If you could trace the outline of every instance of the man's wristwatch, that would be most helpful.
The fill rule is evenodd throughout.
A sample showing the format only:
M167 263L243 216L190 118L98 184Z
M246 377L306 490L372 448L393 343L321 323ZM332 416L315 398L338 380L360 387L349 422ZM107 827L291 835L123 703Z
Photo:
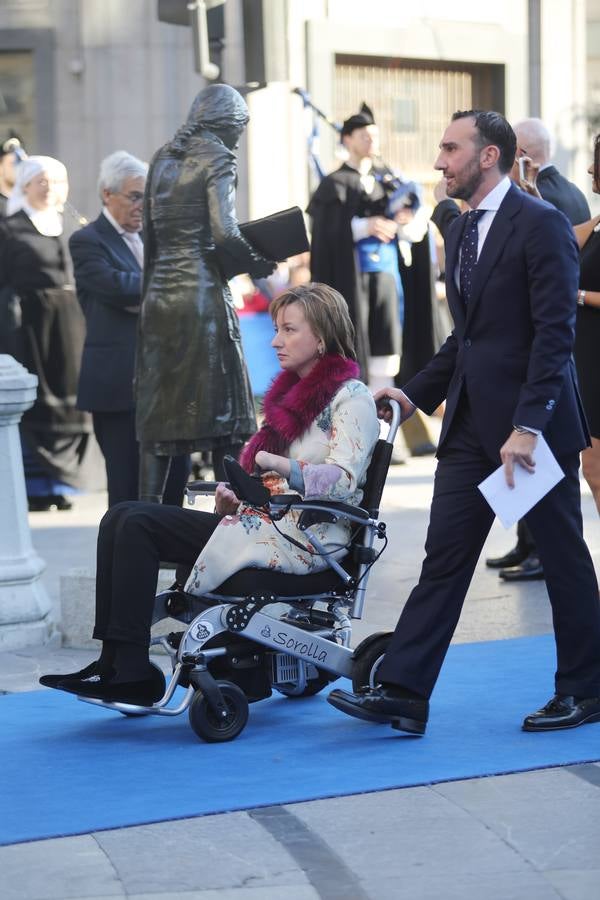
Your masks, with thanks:
M513 426L513 430L521 434L535 434L535 432L533 432L529 429L522 426L514 425Z
M577 297L577 304L584 307L585 303L586 291L584 290L578 290Z

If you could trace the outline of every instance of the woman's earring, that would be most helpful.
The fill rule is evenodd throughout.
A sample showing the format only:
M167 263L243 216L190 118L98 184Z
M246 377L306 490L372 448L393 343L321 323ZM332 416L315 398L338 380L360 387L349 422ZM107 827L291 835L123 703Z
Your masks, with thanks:
M323 345L320 345L318 348L318 353L319 357L323 357L325 352L325 349Z

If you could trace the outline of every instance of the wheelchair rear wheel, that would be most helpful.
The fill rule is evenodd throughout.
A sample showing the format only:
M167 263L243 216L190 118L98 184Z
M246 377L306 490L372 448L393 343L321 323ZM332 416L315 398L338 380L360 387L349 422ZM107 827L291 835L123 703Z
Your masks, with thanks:
M227 681L217 681L227 709L227 715L222 720L218 717L208 703L205 697L200 691L196 692L190 705L188 714L191 727L199 737L208 742L224 742L232 740L238 736L247 724L248 718L248 702L243 692L237 685Z
M368 687L373 688L377 682L377 673L378 669L391 641L392 632L380 632L368 637L356 648L352 672L352 683L353 691L357 692L362 688Z

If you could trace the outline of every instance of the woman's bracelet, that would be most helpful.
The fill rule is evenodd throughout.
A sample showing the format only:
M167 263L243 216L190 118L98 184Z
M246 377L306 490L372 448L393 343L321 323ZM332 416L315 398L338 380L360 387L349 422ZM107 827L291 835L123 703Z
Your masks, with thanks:
M578 290L577 297L577 304L581 306L585 306L585 301L586 291L584 290Z

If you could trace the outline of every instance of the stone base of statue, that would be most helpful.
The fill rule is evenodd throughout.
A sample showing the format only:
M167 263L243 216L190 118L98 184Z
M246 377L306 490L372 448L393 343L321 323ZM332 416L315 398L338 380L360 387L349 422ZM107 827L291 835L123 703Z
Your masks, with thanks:
M40 580L45 564L33 549L28 521L28 513L20 438L18 426L23 413L35 403L37 388L37 377L31 374L10 356L0 354L0 626L0 650L13 650L21 647L48 642L53 633L54 624L51 620L51 602Z

